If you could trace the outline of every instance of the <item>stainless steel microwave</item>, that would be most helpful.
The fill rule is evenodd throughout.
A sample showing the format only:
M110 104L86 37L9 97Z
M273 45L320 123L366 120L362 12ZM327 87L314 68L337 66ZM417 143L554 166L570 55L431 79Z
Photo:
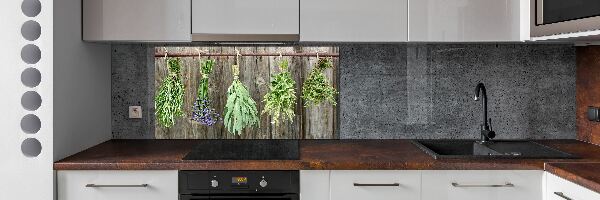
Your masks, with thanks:
M532 16L532 20L531 35L534 37L547 36L596 30L600 30L600 0L532 0Z

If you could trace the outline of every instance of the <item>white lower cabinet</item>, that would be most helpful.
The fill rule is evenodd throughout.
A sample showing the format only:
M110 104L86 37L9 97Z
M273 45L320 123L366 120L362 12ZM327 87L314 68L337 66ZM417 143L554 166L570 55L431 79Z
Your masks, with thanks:
M448 170L438 170L434 171L422 171L422 200L543 200L543 190L542 183L543 171L527 170L458 170L452 171Z
M330 170L304 170L300 172L300 200L329 200L330 186Z
M419 171L400 171L396 170L382 171L372 170L366 171L346 170L333 170L330 176L330 196L331 200L412 200L420 199L421 183Z
M600 200L600 194L595 192L576 184L559 177L550 173L546 172L545 177L546 175L546 185L545 200Z
M57 200L178 200L178 175L177 171L166 170L158 171L145 170L141 171L129 171L125 170L111 171L64 170L66 171L57 171Z

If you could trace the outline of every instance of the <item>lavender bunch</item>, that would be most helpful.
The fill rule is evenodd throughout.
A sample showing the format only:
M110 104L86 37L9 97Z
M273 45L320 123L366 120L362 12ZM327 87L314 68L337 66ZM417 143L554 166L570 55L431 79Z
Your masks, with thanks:
M220 114L217 113L215 109L211 108L210 107L210 101L207 99L197 99L194 103L193 111L192 116L192 120L196 121L203 125L210 126L211 126L217 123L220 119Z
M202 77L199 84L198 91L198 95L192 109L192 120L196 121L203 125L211 126L217 123L220 119L220 114L217 113L216 110L212 108L208 95L209 91L209 76L212 72L213 67L216 61L212 60L207 60L200 64L201 74L202 72Z

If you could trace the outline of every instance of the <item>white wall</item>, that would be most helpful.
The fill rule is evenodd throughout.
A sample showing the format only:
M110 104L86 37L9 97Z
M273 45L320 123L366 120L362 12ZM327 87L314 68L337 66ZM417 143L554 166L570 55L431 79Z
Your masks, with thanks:
M53 58L52 46L53 42L53 1L41 1L41 12L33 17L26 17L21 10L22 0L9 0L1 2L0 11L0 125L0 152L2 156L0 163L0 200L18 199L29 200L50 200L53 196L53 173L52 169L53 157L53 120L52 116L53 106L53 72L52 68ZM28 41L21 36L21 25L28 20L33 20L39 23L41 28L41 36L33 41ZM30 67L38 69L41 74L41 81L39 85L31 88L21 84L21 72ZM28 44L38 45L41 53L41 59L34 64L27 64L21 58L21 48ZM26 134L21 128L20 124L22 117L28 114L33 114L39 117L41 124L39 131L32 134ZM42 102L39 108L28 111L21 104L21 97L27 91L35 91L41 96ZM41 145L41 153L34 157L26 157L21 150L22 142L28 138L38 140Z
M105 141L111 139L111 85L110 44L83 43L81 39L81 0L59 0L54 2L54 114L54 160L58 160Z

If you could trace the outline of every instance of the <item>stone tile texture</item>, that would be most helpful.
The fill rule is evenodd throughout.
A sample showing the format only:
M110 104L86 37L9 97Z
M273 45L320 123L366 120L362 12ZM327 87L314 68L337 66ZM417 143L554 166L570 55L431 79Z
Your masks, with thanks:
M541 139L576 138L575 117L575 48L569 45L480 44L387 44L383 45L346 45L340 47L340 139L384 139L413 138L436 139L478 139L482 115L481 103L473 100L475 86L481 81L486 85L488 97L488 112L498 139Z

